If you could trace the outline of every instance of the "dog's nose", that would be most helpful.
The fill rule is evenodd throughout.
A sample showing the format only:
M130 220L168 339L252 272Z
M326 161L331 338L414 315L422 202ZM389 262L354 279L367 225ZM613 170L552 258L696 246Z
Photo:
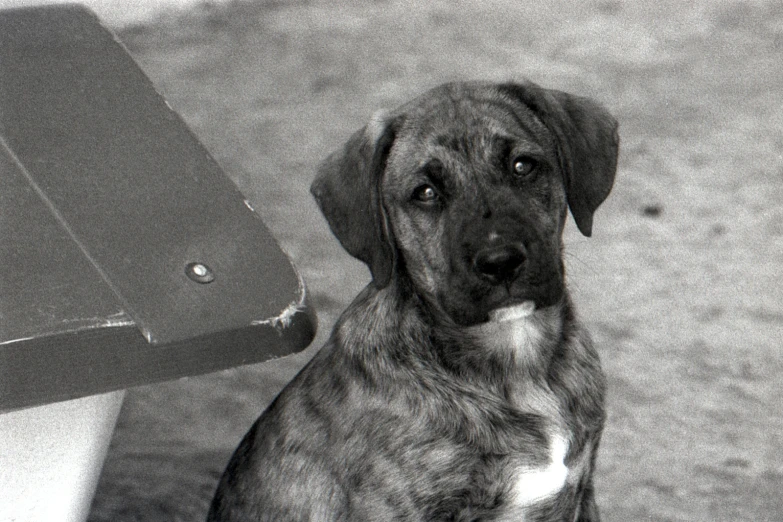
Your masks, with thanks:
M498 246L487 248L479 251L474 258L474 268L479 275L486 280L494 284L508 283L517 278L527 258L527 253L525 247L520 243L509 243Z

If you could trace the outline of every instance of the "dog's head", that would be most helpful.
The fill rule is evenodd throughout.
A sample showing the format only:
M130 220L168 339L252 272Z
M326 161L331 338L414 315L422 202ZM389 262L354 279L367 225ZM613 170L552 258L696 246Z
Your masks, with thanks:
M354 134L342 150L332 154L322 165L311 189L337 238L348 252L369 265L376 287L385 287L392 277L408 278L425 301L459 325L467 326L484 322L493 309L530 301L539 309L559 303L564 293L564 272L561 256L563 227L569 207L581 233L591 235L593 214L612 189L618 150L617 123L602 107L588 99L538 87L533 83L515 84L457 83L438 87L394 111L376 115L368 125Z

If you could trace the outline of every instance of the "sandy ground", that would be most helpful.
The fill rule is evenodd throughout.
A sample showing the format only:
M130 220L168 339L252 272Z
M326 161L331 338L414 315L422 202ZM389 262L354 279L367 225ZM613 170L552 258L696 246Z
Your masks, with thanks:
M205 4L204 0L80 0L76 2L91 9L100 17L103 22L116 28L120 28L128 24L154 22L156 18L163 16L175 16L196 6ZM0 0L0 9L36 6L54 4L72 3L76 0ZM209 3L216 4L223 2L229 2L233 0L209 0Z
M569 225L566 239L571 289L583 318L593 332L610 380L609 416L598 467L598 498L605 521L783 521L783 360L778 352L783 338L783 205L783 4L777 1L599 2L492 0L463 1L270 1L206 8L123 29L120 35L140 64L249 198L304 275L320 318L320 336L304 354L269 363L129 391L93 507L91 522L201 520L219 474L240 437L275 394L322 343L336 317L369 278L366 269L343 252L326 227L307 191L318 162L381 107L391 107L445 80L476 78L501 80L525 76L544 85L592 96L606 104L621 122L622 152L615 190L596 217L593 239L584 239Z

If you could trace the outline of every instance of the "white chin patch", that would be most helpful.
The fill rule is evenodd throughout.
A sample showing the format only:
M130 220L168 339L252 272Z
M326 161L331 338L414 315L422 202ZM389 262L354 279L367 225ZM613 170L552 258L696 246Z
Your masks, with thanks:
M535 303L532 301L524 301L524 302L517 304L492 310L489 314L490 321L499 323L503 322L512 321L531 316L535 310Z

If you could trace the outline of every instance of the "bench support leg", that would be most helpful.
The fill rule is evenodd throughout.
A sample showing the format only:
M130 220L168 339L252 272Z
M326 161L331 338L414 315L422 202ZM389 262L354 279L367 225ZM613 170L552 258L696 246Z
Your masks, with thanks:
M101 470L125 393L121 390L114 392L36 407L0 413L0 499L0 520L81 522L86 520Z

